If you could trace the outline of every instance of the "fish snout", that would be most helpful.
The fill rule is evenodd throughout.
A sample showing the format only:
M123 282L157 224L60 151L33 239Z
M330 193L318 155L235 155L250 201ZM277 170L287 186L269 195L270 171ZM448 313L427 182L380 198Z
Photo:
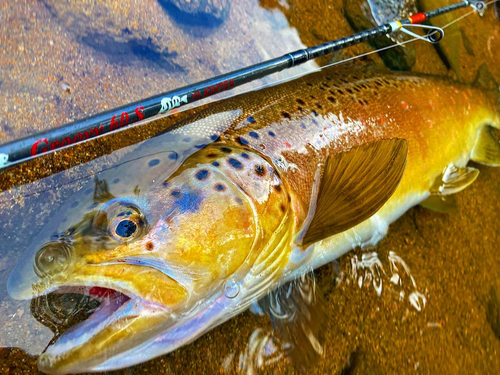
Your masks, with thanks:
M73 256L73 248L70 244L60 241L62 242L49 242L42 246L37 252L35 256L35 261L34 268L35 272L40 278L49 277L67 271L70 267Z

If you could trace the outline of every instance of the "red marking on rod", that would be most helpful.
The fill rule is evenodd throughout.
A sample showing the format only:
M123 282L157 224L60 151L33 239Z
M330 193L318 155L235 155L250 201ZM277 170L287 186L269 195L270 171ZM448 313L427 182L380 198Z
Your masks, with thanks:
M421 23L425 21L426 20L426 16L425 13L419 13L409 16L409 19L412 24Z
M66 137L61 140L55 140L50 142L50 150L54 150L71 144L78 143L82 141L99 135L104 133L104 129L103 125L98 126L100 127L96 127L86 130L82 133L78 133L71 137ZM37 140L32 146L31 149L31 155L33 156L44 153L49 151L49 142L47 138Z

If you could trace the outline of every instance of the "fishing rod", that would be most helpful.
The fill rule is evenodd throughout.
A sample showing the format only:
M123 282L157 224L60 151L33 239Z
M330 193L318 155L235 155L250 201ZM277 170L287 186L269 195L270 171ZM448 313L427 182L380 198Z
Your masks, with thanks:
M446 6L427 12L418 13L405 18L381 25L349 36L297 51L260 63L154 96L54 128L34 134L24 138L0 145L0 169L27 161L53 151L63 149L105 134L111 134L134 123L161 114L168 113L173 110L221 92L226 91L277 72L299 65L311 60L362 42L399 31L404 32L414 37L433 43L439 42L445 36L442 28L421 24L429 19L462 8L471 6L482 15L486 7L484 1L465 0L458 3ZM424 28L428 30L427 36L421 36L409 30L411 26Z

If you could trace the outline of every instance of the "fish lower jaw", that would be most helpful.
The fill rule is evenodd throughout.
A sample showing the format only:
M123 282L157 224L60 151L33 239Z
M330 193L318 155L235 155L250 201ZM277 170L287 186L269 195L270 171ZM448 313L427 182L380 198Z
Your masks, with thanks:
M101 337L108 327L118 325L139 315L151 311L163 309L133 295L126 295L118 291L109 288L84 286L86 287L61 287L54 293L78 293L91 296L101 302L100 306L86 319L72 327L58 338L56 342L48 347L45 352L40 355L38 361L38 366L41 371L51 374L73 373L85 371L92 371L92 368L102 362L101 355L112 357L112 353L104 353L106 349L98 348L106 338ZM87 356L83 353L89 353L89 348L95 345L92 355ZM99 355L99 351L104 352Z

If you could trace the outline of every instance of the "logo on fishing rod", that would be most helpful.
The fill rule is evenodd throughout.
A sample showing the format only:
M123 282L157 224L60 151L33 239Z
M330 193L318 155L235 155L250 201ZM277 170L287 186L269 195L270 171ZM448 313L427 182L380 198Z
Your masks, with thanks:
M188 103L187 95L185 95L181 97L175 96L171 98L164 98L161 100L161 104L162 108L159 112L159 114L172 110L172 109L180 106L182 102L186 104Z

